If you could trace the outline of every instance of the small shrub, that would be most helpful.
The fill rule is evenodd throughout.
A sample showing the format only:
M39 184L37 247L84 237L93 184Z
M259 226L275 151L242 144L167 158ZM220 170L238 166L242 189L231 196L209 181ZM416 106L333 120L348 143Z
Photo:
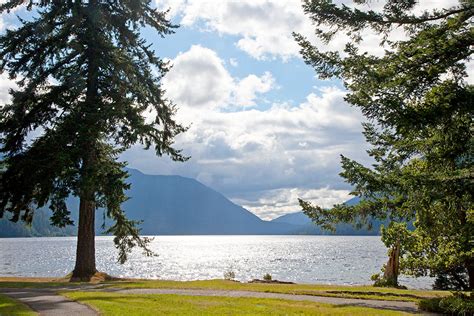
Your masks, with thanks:
M378 273L371 276L371 280L374 281L374 287L387 287L401 289L406 289L406 287L398 284L398 283L393 280L388 280L383 277L381 277L379 273Z
M380 280L380 273L376 273L375 275L374 273L371 277L371 280L375 282L379 280Z
M263 280L267 281L271 281L272 280L272 276L268 273L267 273L263 276Z
M227 270L229 271L224 272L224 279L227 280L234 280L236 275L235 276L235 272L231 270Z
M375 287L383 287L400 288L404 288L400 286L397 283L392 280L388 280L384 278L380 278L376 280L374 284Z
M433 289L438 290L465 291L469 289L469 285L468 281L467 270L462 266L458 266L452 268L439 271L436 272L436 279L433 285Z
M440 311L439 303L441 299L442 298L432 298L430 299L425 299L421 300L417 303L420 310L437 313L441 312Z
M439 313L449 315L456 315L463 316L474 315L474 296L461 293L457 292L458 293L453 293L453 296L446 297L442 298L436 298L421 300L418 304L420 309L425 311Z

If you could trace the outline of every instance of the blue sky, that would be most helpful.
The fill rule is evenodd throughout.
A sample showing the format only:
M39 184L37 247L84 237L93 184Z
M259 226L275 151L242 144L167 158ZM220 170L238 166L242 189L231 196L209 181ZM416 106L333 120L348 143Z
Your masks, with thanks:
M201 22L197 25L187 26L182 26L176 30L176 33L163 38L157 38L156 33L148 29L144 32L145 38L150 42L154 44L154 48L160 57L172 59L176 57L179 53L183 53L187 51L194 45L198 45L212 50L217 53L220 58L225 61L227 70L231 76L238 78L243 78L251 74L261 75L267 71L271 71L272 75L278 79L278 87L266 93L264 98L272 102L289 102L296 104L303 102L306 96L313 90L313 86L332 86L339 85L339 81L326 81L318 80L314 71L304 63L302 59L293 57L293 58L283 61L279 58L266 58L262 60L254 58L237 47L235 43L239 40L238 36L220 34L211 30L206 30ZM172 20L179 25L180 18L175 16ZM267 106L270 104L259 102L258 108ZM305 81L305 85L300 83Z
M263 218L267 219L298 210L297 198L304 198L325 207L348 200L350 188L339 176L341 154L365 163L370 162L364 151L368 148L361 134L362 115L344 101L345 91L339 80L321 81L313 70L303 62L298 53L299 48L290 34L294 31L306 35L321 49L341 50L347 39L340 35L327 47L314 38L314 27L304 14L299 0L223 0L156 0L158 8L170 9L169 16L179 27L173 35L161 38L149 29L143 30L143 35L154 47L158 55L171 61L173 67L163 82L168 97L178 105L177 120L191 128L177 138L176 145L192 158L186 163L171 162L167 157L157 158L153 152L134 146L120 157L129 162L129 166L151 174L175 174L197 179ZM384 51L378 44L379 37L366 31L361 48L374 54L380 54ZM0 102L8 101L7 90L15 85L3 75L0 79ZM426 9L456 4L455 0L426 0L419 6ZM12 18L3 17L0 21L0 30L14 25ZM403 38L403 31L394 31L391 38ZM369 4L374 10L382 6L383 1Z
M302 197L327 207L346 200L350 189L339 176L339 154L359 158L364 157L365 144L362 138L360 124L362 117L357 110L346 104L343 99L345 93L340 80L321 81L316 74L300 57L291 32L311 33L313 27L304 15L299 1L178 1L158 1L157 6L170 9L170 16L173 22L180 25L175 34L159 39L150 29L144 32L145 37L151 42L159 55L171 60L174 65L164 83L168 96L178 104L180 121L191 125L190 131L178 138L177 145L192 157L190 161L182 164L156 158L137 147L127 152L123 157L132 166L149 173L162 174L177 174L194 178L210 186L263 218L272 218L282 214L299 210L297 199Z

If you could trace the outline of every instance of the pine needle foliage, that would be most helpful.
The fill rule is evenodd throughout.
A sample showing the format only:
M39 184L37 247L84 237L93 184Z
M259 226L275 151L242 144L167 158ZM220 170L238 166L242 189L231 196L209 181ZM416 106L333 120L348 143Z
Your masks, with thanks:
M401 271L415 276L442 275L447 271L464 270L469 280L465 288L474 288L474 165L474 103L474 87L467 82L468 71L466 67L474 51L474 31L473 26L474 4L473 0L461 0L456 6L415 13L416 0L386 0L379 10L372 10L369 1L359 0L350 5L338 5L329 0L306 0L302 6L315 25L315 34L320 42L327 43L342 35L349 39L342 52L322 50L311 40L300 34L294 34L305 62L313 67L321 78L341 78L348 91L346 100L361 111L368 120L363 125L365 138L372 148L367 152L375 163L369 167L342 155L342 176L353 188L352 194L362 198L362 202L356 206L336 205L329 211L301 199L301 206L314 222L332 230L337 222L349 222L359 226L370 225L371 218L389 219L394 222L382 230L382 239L389 248L401 242ZM379 55L362 51L359 46L367 29L380 35L380 44L385 46L385 54ZM403 31L407 37L403 40L393 40L390 33L395 30ZM413 222L415 229L408 229L407 222Z
M11 90L11 101L0 108L0 151L3 169L0 183L0 217L7 215L10 220L31 223L35 209L48 205L52 212L51 222L60 227L73 224L66 201L69 196L75 196L94 210L104 207L107 216L114 221L108 232L115 235L114 241L119 251L119 261L123 263L134 246L140 246L149 254L148 239L140 237L137 222L128 219L120 205L127 200L125 192L130 186L126 181L128 175L124 168L126 163L117 161L120 154L138 142L146 149L153 148L158 156L165 154L178 162L188 159L172 146L174 137L187 129L175 121L176 106L165 97L160 81L170 68L168 63L157 57L151 46L142 37L140 31L146 27L152 29L161 37L173 33L176 27L166 17L166 13L154 9L149 0L111 1L98 0L80 1L10 1L0 4L0 13L5 14L22 5L35 12L30 19L20 19L19 27L7 30L0 38L0 70L16 81L18 88Z

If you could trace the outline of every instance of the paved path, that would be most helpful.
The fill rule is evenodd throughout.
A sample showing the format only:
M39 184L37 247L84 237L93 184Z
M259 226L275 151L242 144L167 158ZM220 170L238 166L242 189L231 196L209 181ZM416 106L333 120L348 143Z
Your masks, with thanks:
M48 289L1 289L0 293L4 294L20 301L27 305L41 316L95 316L99 314L88 306L73 301L60 295L56 294L56 290Z
M86 316L99 315L96 311L85 305L70 300L57 294L56 291L68 290L91 291L102 291L127 294L170 294L198 296L250 297L261 298L269 298L302 301L308 301L338 305L347 305L398 311L413 313L421 313L414 302L387 301L364 299L358 299L304 295L299 295L276 293L244 291L209 290L201 289L132 289L110 288L102 288L99 286L65 286L67 287L43 289L0 289L0 292L18 300L26 304L36 311L42 316L60 316L64 315L71 316Z

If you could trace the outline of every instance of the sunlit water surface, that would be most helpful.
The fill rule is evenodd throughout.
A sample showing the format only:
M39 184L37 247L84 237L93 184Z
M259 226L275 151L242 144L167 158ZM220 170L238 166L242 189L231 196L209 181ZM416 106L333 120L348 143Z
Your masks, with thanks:
M387 260L387 251L378 236L156 236L150 246L157 256L147 258L139 251L133 251L127 263L121 265L116 262L117 254L111 237L96 237L96 257L98 269L112 275L122 277L188 280L222 278L225 271L234 271L237 280L247 281L270 273L274 279L304 283L349 284L369 284L371 275L379 272L381 267ZM56 277L63 276L70 272L74 266L76 237L55 237L53 238L20 238L0 239L0 276L47 276ZM417 279L402 276L401 283L412 288L429 288L433 280L426 278Z

